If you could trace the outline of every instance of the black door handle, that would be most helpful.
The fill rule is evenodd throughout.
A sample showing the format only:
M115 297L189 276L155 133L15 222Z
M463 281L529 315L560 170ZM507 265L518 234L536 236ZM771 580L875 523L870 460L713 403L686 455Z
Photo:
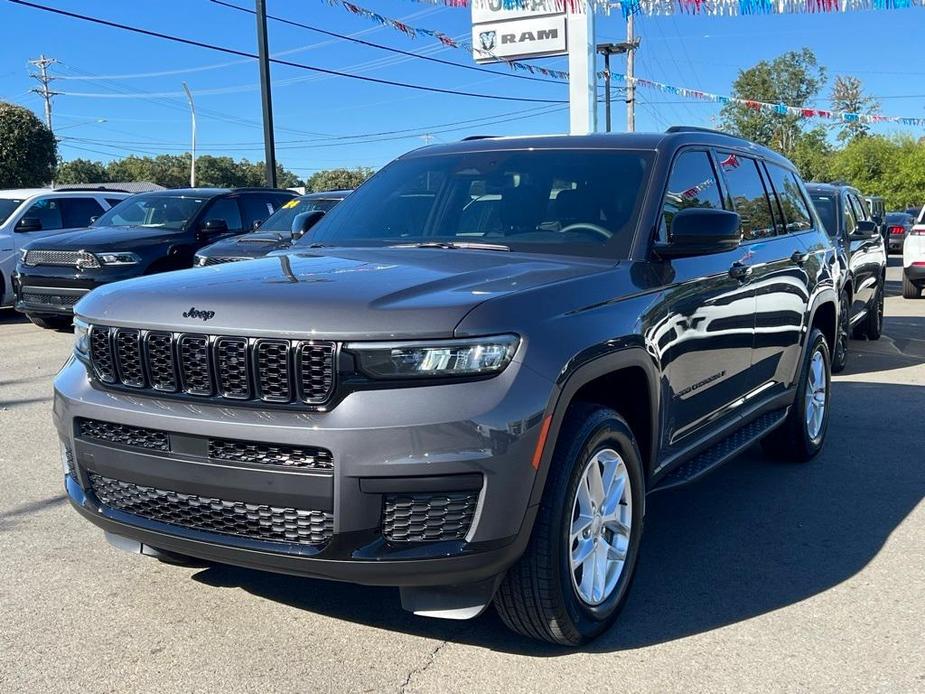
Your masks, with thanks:
M729 276L734 279L741 281L743 281L751 275L752 271L751 266L742 263L736 260L729 269Z
M807 252L797 250L792 254L790 258L791 262L801 266L805 263L809 255Z

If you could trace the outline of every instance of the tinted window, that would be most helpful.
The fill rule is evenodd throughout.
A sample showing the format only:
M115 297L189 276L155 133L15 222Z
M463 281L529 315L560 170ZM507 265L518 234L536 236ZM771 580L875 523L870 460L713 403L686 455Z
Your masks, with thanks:
M858 197L849 193L848 197L852 205L855 215L858 220L869 220L871 217L866 202L861 201Z
M70 228L85 227L90 224L91 218L100 216L103 212L102 206L93 198L62 198L59 202L61 210L62 219L64 228Z
M659 233L661 240L667 240L671 230L671 221L677 213L689 207L709 207L721 210L723 205L710 156L705 152L684 152L675 161L668 179L668 190L665 194L665 199L662 204L662 217Z
M155 193L134 196L123 201L103 214L97 221L95 226L137 226L159 228L170 230L182 230L203 206L207 202L207 198Z
M4 223L15 210L22 204L23 200L19 199L0 199L0 224Z
M267 195L241 195L239 199L243 213L243 221L245 229L252 229L255 222L262 222L268 219L280 206L286 200L278 196L268 196Z
M243 229L241 216L237 201L236 199L224 197L216 200L205 213L202 221L217 220L224 220L227 226L230 231L239 231Z
M767 237L775 234L774 222L769 201L755 160L734 154L720 154L720 165L725 175L727 186L736 212L740 215L743 239L749 240Z
M845 233L849 235L855 232L857 225L857 214L851 204L848 195L842 197L843 210Z
M423 242L464 242L500 244L519 251L599 255L601 246L610 246L612 258L628 251L653 154L639 151L517 151L471 152L400 159L384 168L356 191L329 211L302 243L365 245L404 245Z
M770 163L767 167L773 186L776 191L781 211L784 217L786 228L786 232L793 233L809 230L813 227L811 215L801 191L798 181L792 172Z
M838 230L836 209L837 199L836 195L817 193L811 193L810 197L815 208L829 236L834 238L837 234Z
M264 231L275 231L289 233L295 230L297 225L307 213L317 210L326 212L334 206L340 200L295 198L284 202L259 228Z
M60 200L54 200L44 199L36 202L27 209L22 218L34 218L39 220L43 230L54 230L64 228L62 218L60 204Z
M123 199L109 198L105 198L106 202L112 207L116 206L118 204L123 201Z

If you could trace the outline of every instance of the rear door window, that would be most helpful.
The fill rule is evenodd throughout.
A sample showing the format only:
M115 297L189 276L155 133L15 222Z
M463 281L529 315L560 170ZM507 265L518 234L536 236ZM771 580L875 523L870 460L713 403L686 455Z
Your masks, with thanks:
M227 197L223 197L215 200L203 216L203 221L216 220L225 220L229 231L235 232L243 230L241 213L236 199Z
M675 159L669 179L668 186L663 203L659 236L660 240L667 241L670 235L671 221L679 211L689 208L703 208L724 209L717 180L709 154L705 151L684 151Z
M244 229L252 229L257 222L263 222L279 208L286 199L279 196L274 196L258 194L251 195L240 195L239 200L242 210Z
M89 226L92 218L100 216L103 212L103 208L95 198L89 198L69 197L58 200L60 204L63 228L76 228Z
M775 228L771 205L760 174L757 163L754 159L731 153L719 153L720 167L723 171L729 193L733 202L734 210L740 215L743 240L751 240L769 237L775 235Z
M776 193L779 207L784 219L784 228L780 229L780 233L797 233L809 230L813 228L812 216L797 179L792 172L773 164L767 164L767 170Z

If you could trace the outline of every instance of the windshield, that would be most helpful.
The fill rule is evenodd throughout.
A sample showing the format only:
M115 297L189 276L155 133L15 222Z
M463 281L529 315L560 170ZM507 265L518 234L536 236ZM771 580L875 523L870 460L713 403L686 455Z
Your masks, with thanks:
M837 232L836 207L836 196L815 193L811 193L810 197L830 237L834 237Z
M203 197L192 197L177 195L154 194L134 196L123 201L100 216L93 226L135 226L173 230L184 230L188 222L193 218L208 199Z
M310 212L318 210L326 212L339 202L339 199L319 199L297 198L285 203L259 227L258 231L275 231L289 234L297 228L303 216Z
M394 161L330 211L297 245L411 245L421 243L475 243L501 245L516 251L622 257L628 252L654 153L634 150L542 150L538 151L492 151L416 157Z
M3 224L16 209L22 204L23 200L21 199L0 199L0 224Z

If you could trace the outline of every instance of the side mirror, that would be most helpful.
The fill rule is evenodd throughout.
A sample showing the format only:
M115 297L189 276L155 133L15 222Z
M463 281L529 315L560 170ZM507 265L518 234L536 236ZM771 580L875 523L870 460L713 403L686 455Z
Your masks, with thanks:
M42 230L43 228L40 218L30 217L25 217L20 219L15 228L15 231L20 232L30 232Z
M326 213L320 210L312 210L297 217L293 226L292 237L294 241L303 237Z
M228 226L226 221L222 219L208 219L201 227L202 232L207 235L214 235L228 232Z
M686 208L675 214L670 227L670 240L666 243L657 244L655 250L661 257L681 257L713 254L735 249L741 241L741 222L738 213L725 210L706 208Z
M89 220L89 224L91 224L91 225L95 223L99 217L97 216L91 216Z
M877 224L871 220L858 220L855 231L849 235L849 239L854 240L867 240L873 238L878 235Z

